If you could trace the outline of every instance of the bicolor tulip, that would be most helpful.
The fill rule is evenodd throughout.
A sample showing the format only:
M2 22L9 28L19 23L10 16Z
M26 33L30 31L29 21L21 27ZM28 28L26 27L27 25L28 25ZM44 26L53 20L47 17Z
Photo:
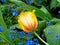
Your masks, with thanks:
M33 31L38 27L38 23L37 19L35 15L35 10L31 11L21 12L18 17L18 23L23 30L23 31L29 33L27 32L32 32Z

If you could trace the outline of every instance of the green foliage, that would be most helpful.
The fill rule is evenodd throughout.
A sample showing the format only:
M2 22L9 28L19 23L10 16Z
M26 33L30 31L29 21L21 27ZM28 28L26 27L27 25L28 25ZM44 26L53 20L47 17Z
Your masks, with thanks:
M44 32L46 36L47 41L49 44L50 45L60 45L60 24L55 24L57 25L52 25L48 27L47 26L44 30Z
M11 45L15 45L14 44L10 38L9 37L8 38L9 32L5 23L4 22L1 11L1 7L0 9L0 22L1 20L0 24L3 28L4 32L3 30L2 34L0 34L1 37L6 40L6 43L7 41L10 45L11 42Z
M49 13L48 15L48 17L46 13L48 13L48 12L45 13L37 8L33 6L27 5L21 1L20 2L16 1L17 2L13 1L10 1L16 3L16 5L21 7L21 9L28 10L36 10L36 12L35 12L37 17L42 18L40 19L48 20L52 19L52 17ZM45 8L44 12L46 10ZM18 10L20 9L19 7ZM43 8L43 7L42 6L42 8Z
M9 45L18 45L18 43L24 43L21 45L26 45L26 41L28 40L32 40L37 37L32 33L32 37L31 34L29 37L28 33L23 32L23 31L19 25L17 21L17 18L21 11L23 10L30 11L35 10L35 13L38 20L38 29L37 27L36 31L43 39L46 39L45 42L46 40L49 45L59 45L60 43L60 17L59 17L60 14L60 11L59 14L59 15L56 16L58 16L57 18L56 18L51 10L53 9L53 10L57 8L58 7L60 7L60 1L58 0L50 0L52 1L49 0L49 3L47 2L48 0L33 0L33 3L31 4L27 4L25 0L8 0L10 1L4 0L4 2L1 2L0 0L0 26L4 27L3 28L3 32L0 32L0 38L2 38L1 42L0 40L0 45L6 45L4 44ZM9 35L11 33L14 35L12 36L13 38L12 40L9 36ZM38 40L41 44L41 45L45 45L42 43L40 42L42 41ZM20 33L21 32L23 33L22 37ZM44 37L43 37L40 35L44 34ZM18 13L18 15L14 15L17 13ZM21 37L23 38L19 38L19 36ZM8 27L12 26L11 27L11 28ZM19 12L14 12L17 11ZM59 10L60 10L59 8L58 12ZM56 13L55 11L54 13Z
M60 2L57 0L51 0L50 8L52 9L53 8L60 7Z
M34 4L38 6L40 6L41 5L39 1L40 0L34 0ZM41 1L41 3L42 3L42 2Z

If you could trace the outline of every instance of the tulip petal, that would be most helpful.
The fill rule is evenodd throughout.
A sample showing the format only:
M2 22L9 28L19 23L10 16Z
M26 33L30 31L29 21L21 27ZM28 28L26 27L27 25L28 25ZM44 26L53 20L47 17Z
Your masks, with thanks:
M18 18L18 22L20 26L23 30L23 31L27 32L31 32L37 28L38 24L38 22L34 12L36 11L34 9L31 13L30 11L25 12L21 12Z
M32 16L34 23L34 28L37 28L38 24L38 22L34 13L32 12L31 18Z
M25 17L27 22L28 22L29 27L31 27L31 31L32 30L34 22L31 17L30 14L26 14L28 15Z
M23 24L21 19L17 21L19 22L17 23L19 23L21 28L26 32L30 32L31 31L30 28L28 28L25 24L24 26L25 22L23 22Z

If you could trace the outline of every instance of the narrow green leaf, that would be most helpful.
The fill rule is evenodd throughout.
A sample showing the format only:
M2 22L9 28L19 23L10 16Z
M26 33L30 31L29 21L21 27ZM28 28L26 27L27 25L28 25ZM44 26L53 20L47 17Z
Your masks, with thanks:
M35 5L40 6L40 1L38 0L33 0ZM42 2L42 0L41 0L41 4Z
M48 11L43 5L40 9L42 11L46 14L46 18L47 17L50 19L52 19L52 17L50 13Z
M0 24L3 28L3 32L2 32L5 36L5 38L12 44L10 45L14 45L13 41L11 41L13 40L9 38L9 30L8 30L3 18L1 10L1 7L0 10Z

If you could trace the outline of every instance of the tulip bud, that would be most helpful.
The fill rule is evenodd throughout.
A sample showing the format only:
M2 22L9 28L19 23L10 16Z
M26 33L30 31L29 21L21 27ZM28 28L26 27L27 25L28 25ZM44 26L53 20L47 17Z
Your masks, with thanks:
M30 11L23 12L22 11L18 17L18 22L20 26L23 30L24 31L28 33L28 32L32 32L33 31L37 28L38 24L38 22L34 12L36 11L34 9L31 13Z

